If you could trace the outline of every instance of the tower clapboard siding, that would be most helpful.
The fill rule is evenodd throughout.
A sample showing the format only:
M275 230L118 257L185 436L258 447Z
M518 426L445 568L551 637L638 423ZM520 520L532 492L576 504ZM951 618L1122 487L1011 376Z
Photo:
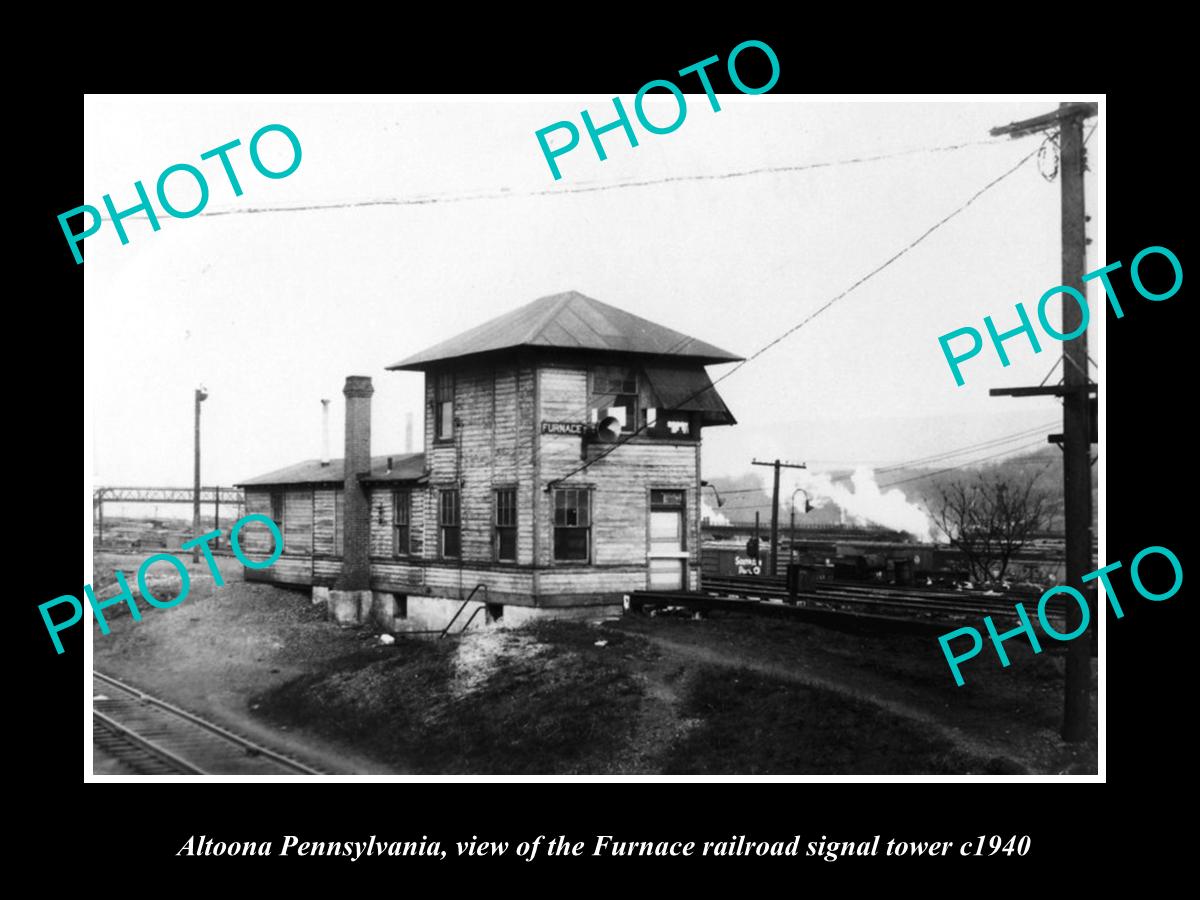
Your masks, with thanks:
M614 608L629 591L677 581L676 587L698 587L701 436L704 427L735 423L704 370L706 364L737 361L732 354L574 292L541 299L389 368L424 372L424 452L371 458L369 470L355 477L367 500L364 528L370 587L376 591L457 601L484 584L487 602L552 610ZM291 583L332 584L341 574L340 517L343 460L321 464L314 460L243 482L248 513L284 509L285 551L275 566L247 576ZM459 492L459 556L443 554L441 500L443 491ZM500 536L496 529L497 491L505 491L505 509L515 509L515 522L506 520L505 546L515 546L515 560L499 559ZM261 557L271 552L266 528L248 526L244 546ZM395 493L408 497L408 539L397 548ZM438 435L439 378L443 401L452 397L453 434ZM555 505L562 503L560 536ZM369 379L361 387L369 398Z

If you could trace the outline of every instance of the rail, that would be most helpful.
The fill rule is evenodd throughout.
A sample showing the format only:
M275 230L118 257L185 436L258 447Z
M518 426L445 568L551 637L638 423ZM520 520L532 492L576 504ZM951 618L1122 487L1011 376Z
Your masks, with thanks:
M891 616L877 611L868 614L812 605L793 605L746 599L734 599L696 592L661 592L638 590L630 594L630 610L639 612L648 607L679 606L696 611L715 611L757 614L773 617L809 622L813 624L861 630L880 630L890 633L912 633L924 635L936 634L945 630L943 625L910 617Z
M208 773L115 720L101 712L93 710L93 720L106 728L111 732L139 747L165 763L181 774L203 775Z
M93 669L92 674L95 679L129 695L141 703L160 709L224 739L239 748L245 754L264 759L301 774L318 775L322 773L282 754L260 745L196 715L146 693L131 685ZM112 730L118 730L126 737L140 744L152 752L188 767L195 773L203 773L202 770L187 762L100 712L93 710L93 716Z
M701 592L683 592L674 596L683 605L704 608L710 605L710 598L740 597L731 607L722 604L714 608L735 609L757 609L752 600L765 602L780 601L789 606L799 605L811 611L823 610L863 616L882 616L889 619L899 613L913 621L939 620L947 623L961 618L987 615L1009 617L1015 615L1015 602L1027 602L1033 598L1015 592L1007 596L969 591L952 591L920 586L866 585L821 581L790 594L783 578L767 576L702 577ZM1050 619L1065 621L1066 603L1055 598L1045 606ZM654 592L647 592L636 599L639 605L653 605Z
M467 630L475 618L481 610L485 609L485 606L479 606L473 611L458 633L461 634Z

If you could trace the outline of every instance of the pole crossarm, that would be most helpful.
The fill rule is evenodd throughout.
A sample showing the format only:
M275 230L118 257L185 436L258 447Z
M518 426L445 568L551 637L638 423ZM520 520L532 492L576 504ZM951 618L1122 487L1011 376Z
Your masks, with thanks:
M1027 386L989 389L989 396L1006 396L1021 397L1050 395L1055 396L1075 395L1083 393L1094 394L1098 393L1098 385L1095 381L1084 384L1067 384L1036 386Z
M1016 138L1057 127L1065 120L1076 118L1089 118L1098 115L1098 104L1094 102L1066 103L1054 111L1028 119L990 129L990 135L995 136L1009 135Z

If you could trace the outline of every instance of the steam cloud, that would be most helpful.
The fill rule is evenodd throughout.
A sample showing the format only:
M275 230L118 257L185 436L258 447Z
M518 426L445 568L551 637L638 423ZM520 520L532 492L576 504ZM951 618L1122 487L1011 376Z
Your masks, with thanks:
M711 525L727 525L731 524L728 518L724 515L711 507L706 500L701 499L701 511L702 519L707 519Z
M803 488L810 493L814 507L822 507L831 502L836 504L853 524L874 524L911 534L920 541L933 541L931 522L924 511L908 501L903 491L897 488L881 491L871 468L859 467L851 477L852 490L843 482L836 483L826 474L800 470L790 477L793 483L788 492L796 488Z

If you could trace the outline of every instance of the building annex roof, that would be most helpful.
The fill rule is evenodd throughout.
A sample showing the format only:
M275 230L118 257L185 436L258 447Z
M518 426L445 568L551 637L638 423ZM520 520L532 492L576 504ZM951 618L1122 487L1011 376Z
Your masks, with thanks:
M285 468L239 482L234 486L245 487L302 484L344 484L344 459L330 459L328 465L322 465L319 459L307 460ZM374 481L415 481L425 476L425 453L411 453L386 456L374 456L371 460L370 473L361 475L359 480Z

